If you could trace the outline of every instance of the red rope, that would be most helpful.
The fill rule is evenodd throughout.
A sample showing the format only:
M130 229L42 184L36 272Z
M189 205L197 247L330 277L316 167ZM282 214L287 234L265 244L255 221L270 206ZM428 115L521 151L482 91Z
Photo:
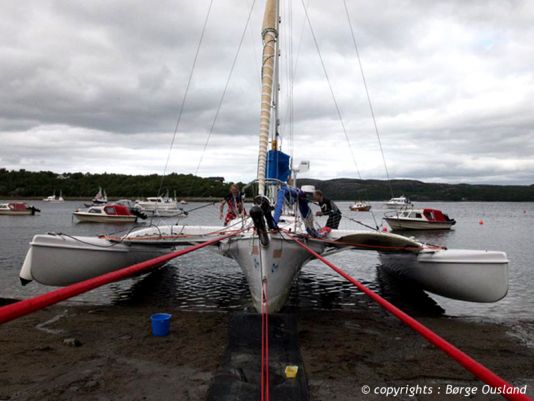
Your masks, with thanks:
M268 295L268 282L269 281L265 280L265 314L264 312L265 318L265 364L266 388L266 401L269 401L270 398L269 393L269 326Z
M31 298L26 299L0 308L0 324L13 320L59 302L91 290L106 284L121 280L163 264L173 259L213 244L220 242L221 240L235 236L239 232L234 232L229 234L192 246L173 252L105 274L86 280Z
M265 400L265 379L264 375L265 357L265 338L264 334L265 332L264 309L265 311L264 304L264 293L263 282L262 284L262 289L261 312L261 364L260 381L261 401Z
M312 255L331 268L347 280L356 286L360 290L385 309L437 347L454 359L461 365L481 380L494 388L502 390L504 397L509 400L516 401L533 401L529 396L521 394L505 394L509 392L518 392L518 389L453 345L427 327L422 324L365 286L299 240L294 237L291 237L297 244L308 251Z
M268 324L268 285L266 279L262 281L262 293L261 316L261 324L262 328L261 339L261 354L262 352L261 361L261 401L269 401L269 341L268 337L269 333Z

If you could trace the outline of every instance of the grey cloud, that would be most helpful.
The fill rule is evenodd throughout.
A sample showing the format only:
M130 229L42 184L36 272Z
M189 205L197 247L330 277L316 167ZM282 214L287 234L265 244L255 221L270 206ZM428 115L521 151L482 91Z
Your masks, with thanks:
M13 168L102 171L103 166L124 172L161 173L202 25L209 1L162 1L155 5L139 1L116 1L68 2L48 0L5 4L0 12L0 137L5 145L0 150L0 165ZM534 79L532 75L534 32L534 5L526 0L492 1L386 1L348 1L386 154L394 176L438 181L497 182L533 183L534 135ZM310 177L356 176L351 157L299 2L293 1L293 29L295 58L298 50L297 78L294 87L295 120L294 157L313 161ZM194 173L217 107L251 2L242 0L215 1L170 163L175 171ZM205 175L224 173L228 178L245 180L255 177L259 105L260 29L264 2L258 0L229 89L199 173ZM341 1L327 2L311 0L310 14L363 178L385 178L377 142ZM280 115L283 129L287 131L287 76L283 68ZM288 2L282 0L282 56L287 55ZM290 142L286 131L285 144Z

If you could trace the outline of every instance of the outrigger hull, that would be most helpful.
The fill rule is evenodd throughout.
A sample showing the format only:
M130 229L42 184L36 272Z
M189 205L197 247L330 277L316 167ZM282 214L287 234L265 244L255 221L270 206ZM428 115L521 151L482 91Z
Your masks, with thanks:
M388 271L407 279L411 280L427 291L450 298L465 301L485 303L495 302L505 297L508 291L508 261L505 252L469 250L443 250L425 251L417 253L379 253L383 268Z
M33 280L45 285L56 286L63 286L71 284L117 270L121 268L159 256L169 249L156 248L152 246L132 245L96 237L73 237L61 235L47 235L34 235L20 272L20 279L23 284Z

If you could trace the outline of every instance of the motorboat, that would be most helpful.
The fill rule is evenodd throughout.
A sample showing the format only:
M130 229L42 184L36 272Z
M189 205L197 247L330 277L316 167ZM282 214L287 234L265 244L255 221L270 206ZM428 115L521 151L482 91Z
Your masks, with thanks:
M136 222L139 216L138 214L134 214L127 206L116 204L106 204L108 205L96 206L92 206L87 209L78 209L73 212L73 216L80 222L101 223L115 224L116 223L132 223Z
M179 203L182 205L187 205L188 203L185 199L181 199Z
M60 203L64 202L64 198L62 196L62 191L60 190L59 196L56 196L54 191L54 194L47 197L43 199L44 202L55 203Z
M385 204L387 208L392 209L399 209L413 206L412 202L407 198L405 196L401 196L399 197L394 197L392 198Z
M187 217L187 213L182 208L172 209L161 208L160 210L159 208L152 211L146 211L145 213L149 214L155 217L169 218L170 217Z
M158 217L174 217L179 216L183 214L183 209L180 208L175 200L171 198L158 196L160 197L150 197L146 198L146 201L136 200L135 202L138 207L142 209L144 213L151 216Z
M449 230L456 224L455 220L450 218L440 210L428 208L422 209L409 209L391 213L385 215L384 220L388 223L392 230Z
M40 210L23 202L12 202L8 203L0 203L0 215L17 216L24 216L35 215L36 212L40 212Z
M358 201L350 205L349 209L352 211L362 212L366 212L371 210L371 205L365 202L361 201Z
M158 211L170 210L175 211L179 210L178 202L173 198L169 197L168 192L165 196L147 197L145 201L140 200L136 200L135 203L142 208L145 212L150 214L154 214Z
M188 213L181 208L175 209L166 209L164 208L152 210L146 210L136 202L126 199L120 199L122 200L115 201L114 204L120 204L128 207L132 213L133 213L144 219L150 216L166 218L169 217L186 217Z

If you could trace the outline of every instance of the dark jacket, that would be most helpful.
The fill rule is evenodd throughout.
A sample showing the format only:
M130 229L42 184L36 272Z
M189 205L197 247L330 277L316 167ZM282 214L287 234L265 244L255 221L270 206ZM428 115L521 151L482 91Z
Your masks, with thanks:
M322 214L326 216L339 215L341 215L341 212L337 206L334 202L324 197L323 196L323 201L318 203L321 209Z

